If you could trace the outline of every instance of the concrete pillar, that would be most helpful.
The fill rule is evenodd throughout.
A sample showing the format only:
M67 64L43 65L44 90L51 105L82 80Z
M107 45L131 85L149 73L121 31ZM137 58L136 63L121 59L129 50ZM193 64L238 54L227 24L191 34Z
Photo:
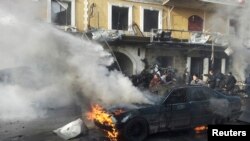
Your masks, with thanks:
M87 30L88 28L88 24L91 24L89 23L88 22L88 17L89 19L88 14L88 9L89 11L88 7L89 3L88 0L84 0L84 9L83 20L84 18L83 22L83 26L84 30ZM99 20L99 19L98 18L98 20Z
M209 68L209 58L204 58L203 61L203 74L208 74ZM206 79L204 76L203 78L204 82Z
M226 60L227 59L223 58L221 60L221 73L225 74L226 70Z
M191 71L191 57L187 57L187 61L186 66L188 72L190 73Z

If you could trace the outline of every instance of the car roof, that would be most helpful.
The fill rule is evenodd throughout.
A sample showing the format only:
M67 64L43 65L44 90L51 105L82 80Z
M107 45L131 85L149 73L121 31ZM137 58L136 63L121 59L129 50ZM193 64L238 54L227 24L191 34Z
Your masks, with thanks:
M176 85L171 88L173 89L186 88L191 88L202 87L206 87L203 85Z
M181 84L183 85L177 85L171 86L167 89L163 91L163 95L166 96L169 94L170 94L171 91L179 89L188 88L205 88L205 86L203 85L187 85ZM208 88L207 86L206 88Z

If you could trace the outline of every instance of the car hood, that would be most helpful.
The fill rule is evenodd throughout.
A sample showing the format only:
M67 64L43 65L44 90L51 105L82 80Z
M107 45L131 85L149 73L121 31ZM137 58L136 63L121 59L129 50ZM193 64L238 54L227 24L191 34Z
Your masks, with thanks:
M118 116L117 115L123 114L121 113L126 113L132 111L136 111L136 110L152 106L155 104L144 104L146 103L141 104L135 103L137 104L122 104L114 105L108 108L107 110L110 114Z

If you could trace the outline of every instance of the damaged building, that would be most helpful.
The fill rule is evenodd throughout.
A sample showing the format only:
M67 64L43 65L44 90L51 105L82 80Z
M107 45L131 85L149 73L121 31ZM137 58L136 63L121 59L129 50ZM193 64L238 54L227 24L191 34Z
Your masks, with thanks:
M182 77L186 68L192 74L196 73L201 76L208 73L209 69L213 69L217 72L226 73L227 68L230 64L230 56L225 51L228 47L227 37L236 34L237 30L237 20L230 15L218 14L216 9L221 9L229 7L239 7L244 3L233 0L224 1L220 0L210 0L135 0L47 0L47 21L53 23L60 28L69 31L87 31L91 36L87 35L86 37L99 40L104 43L105 48L113 53L116 58L123 73L128 76L140 73L145 67L145 59L150 67L156 64L164 68L170 67L175 68L177 72L177 76Z

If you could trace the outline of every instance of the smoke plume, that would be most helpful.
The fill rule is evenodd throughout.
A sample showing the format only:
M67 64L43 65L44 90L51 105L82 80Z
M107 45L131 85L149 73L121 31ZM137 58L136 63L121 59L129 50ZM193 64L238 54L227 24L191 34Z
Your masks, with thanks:
M129 79L119 72L115 71L108 71L107 67L113 63L113 58L99 45L85 41L79 38L59 30L50 24L44 23L38 20L40 15L36 10L41 8L36 5L36 7L29 8L29 2L34 3L31 1L15 0L15 2L1 2L0 13L0 46L1 50L0 55L0 110L0 120L11 120L15 119L22 120L28 120L44 116L46 115L46 108L51 107L55 108L69 105L77 100L83 105L87 105L93 103L100 103L106 105L121 103L148 103L149 101L137 88L133 87Z
M233 50L232 59L229 63L231 65L229 70L227 72L232 71L236 76L238 80L243 81L244 81L247 76L248 75L246 74L250 72L249 66L250 68L250 61L249 63L248 58L250 51L250 33L248 32L250 28L250 22L249 16L250 8L250 4L247 0L243 3L239 3L239 5L231 6L227 6L223 8L218 8L216 14L217 18L214 19L217 21L213 21L215 27L220 27L225 25L225 22L228 23L228 28L225 29L228 30L229 34L228 38L229 40L229 47ZM219 16L225 19L224 21L220 22L220 20L217 20ZM230 23L227 22L231 20L231 26L230 28Z
M240 79L240 80L244 81L247 76L247 73L250 73L250 68L249 70L250 64L248 58L250 51L250 34L248 30L250 29L250 20L249 16L250 8L250 4L247 0L241 8L237 8L231 11L231 13L238 22L236 30L236 33L237 37L232 39L232 43L231 41L232 46L235 51L233 58L233 71L237 74Z

